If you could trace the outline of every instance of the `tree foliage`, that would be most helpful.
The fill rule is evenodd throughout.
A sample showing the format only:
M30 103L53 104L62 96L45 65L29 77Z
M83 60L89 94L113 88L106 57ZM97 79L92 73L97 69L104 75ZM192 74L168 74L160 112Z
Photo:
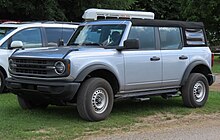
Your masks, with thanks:
M155 18L160 19L179 19L180 17L180 15L178 13L180 12L180 8L179 8L181 4L180 1L176 0L168 0L164 1L158 0L148 0L150 1L142 0L138 0L131 8L135 10L138 9L146 11L150 11L155 13Z
M53 0L10 0L0 0L0 9L1 17L2 19L17 20L27 21L28 20L65 20L66 18L64 12L60 9L58 4L57 1Z

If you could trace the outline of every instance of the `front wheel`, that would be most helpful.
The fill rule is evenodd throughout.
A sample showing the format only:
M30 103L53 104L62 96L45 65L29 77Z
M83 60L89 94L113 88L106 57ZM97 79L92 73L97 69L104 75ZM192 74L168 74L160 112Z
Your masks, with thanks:
M113 93L111 85L105 80L101 78L91 78L82 83L82 85L79 90L77 98L77 109L79 113L80 116L84 119L90 121L100 121L106 119L110 113L112 109L113 105Z
M207 79L203 74L197 73L191 73L185 85L182 88L182 97L184 105L188 107L203 107L206 102L208 98L209 89L209 85Z

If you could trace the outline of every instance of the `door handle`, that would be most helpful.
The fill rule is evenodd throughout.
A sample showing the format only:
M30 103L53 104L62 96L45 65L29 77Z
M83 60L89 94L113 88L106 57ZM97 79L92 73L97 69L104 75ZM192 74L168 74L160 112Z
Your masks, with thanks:
M156 56L152 56L154 57L150 58L150 61L159 61L160 59L160 58Z
M188 59L188 57L184 55L182 55L178 58L181 60Z

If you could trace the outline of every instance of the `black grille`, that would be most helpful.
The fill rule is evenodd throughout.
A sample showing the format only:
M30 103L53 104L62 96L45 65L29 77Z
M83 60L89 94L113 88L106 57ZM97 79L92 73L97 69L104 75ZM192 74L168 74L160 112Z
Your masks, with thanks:
M52 59L42 59L24 58L9 58L9 67L10 73L14 74L15 75L29 76L38 77L52 77L65 76L63 75L57 75L55 71L55 67L54 64L58 61L64 61L64 64L67 64L66 61L62 60ZM66 75L66 71L64 74Z

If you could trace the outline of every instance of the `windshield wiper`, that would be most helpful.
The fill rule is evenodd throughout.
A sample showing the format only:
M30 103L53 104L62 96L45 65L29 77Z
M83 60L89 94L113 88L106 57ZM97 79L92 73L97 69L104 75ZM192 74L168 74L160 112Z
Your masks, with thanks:
M79 45L85 45L88 46L86 45L90 46L88 45L95 46L99 46L104 48L105 46L103 44L95 42L85 42Z
M86 42L82 43L81 44L79 43L72 43L67 46L69 46L73 45L77 46L81 45L80 46L82 45L89 46L99 46L105 48L105 45L100 43L101 44L94 42Z
M77 45L75 46L79 45L79 43L72 43L68 44L68 46L75 45Z

